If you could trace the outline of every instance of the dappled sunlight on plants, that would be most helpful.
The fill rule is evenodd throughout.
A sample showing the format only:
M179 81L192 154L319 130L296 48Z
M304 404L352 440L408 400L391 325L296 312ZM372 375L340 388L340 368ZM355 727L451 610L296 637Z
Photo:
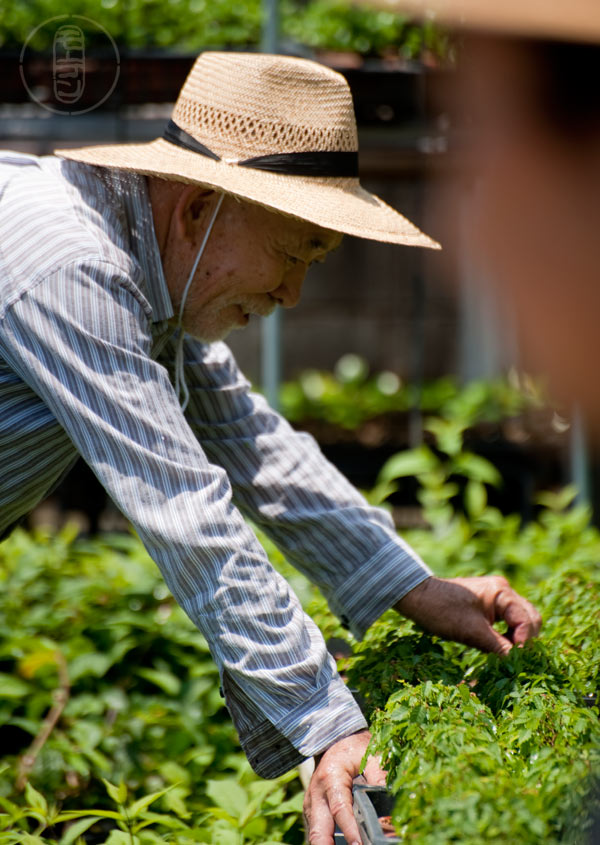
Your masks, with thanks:
M389 610L358 644L329 611L321 594L293 569L263 533L257 532L274 566L288 579L326 638L344 638L354 651L339 664L350 686L359 692L373 731L373 748L382 754L396 802L392 819L404 841L418 843L583 843L588 778L600 768L599 672L600 536L572 487L539 495L536 518L528 523L489 504L489 493L504 483L497 466L464 446L465 433L475 417L520 406L515 394L478 387L452 393L445 384L442 415L426 420L427 444L392 456L382 467L370 499L381 504L408 480L417 484L424 526L402 534L439 576L502 574L541 611L544 621L541 637L501 658L437 639ZM164 842L222 844L301 842L301 788L295 771L273 781L259 781L243 756L219 691L219 677L205 641L173 599L136 536L117 535L86 541L68 529L58 534L16 532L0 546L0 832L0 842L130 845ZM368 377L356 361L347 361L334 391L348 392Z
M372 722L373 748L382 754L397 801L393 817L399 834L411 842L437 842L510 842L533 843L584 842L587 821L585 799L593 773L600 774L600 633L600 533L590 525L589 507L572 505L577 492L572 488L539 496L542 509L537 520L523 527L518 517L503 514L487 505L487 486L502 483L495 467L477 456L462 451L461 431L450 432L441 420L429 425L436 435L436 449L424 447L392 457L382 470L377 487L383 490L409 475L418 477L421 486L419 496L429 528L403 534L439 575L505 574L541 612L544 622L540 638L510 652L507 657L487 656L457 644L442 642L389 613L371 628L345 665L349 683L358 689L367 705Z
M26 841L75 843L85 831L88 841L143 845L158 841L220 843L283 841L302 842L298 824L302 795L295 771L275 781L260 781L252 772L241 750L219 691L220 679L205 641L173 599L137 537L118 535L93 541L78 540L67 530L56 536L17 531L0 548L0 746L4 752L0 773L0 841L19 843L27 832L33 837ZM65 706L42 746L31 754L60 686L57 666L66 665ZM15 787L15 773L25 774L26 790L22 796ZM23 762L28 755L35 757L24 773Z

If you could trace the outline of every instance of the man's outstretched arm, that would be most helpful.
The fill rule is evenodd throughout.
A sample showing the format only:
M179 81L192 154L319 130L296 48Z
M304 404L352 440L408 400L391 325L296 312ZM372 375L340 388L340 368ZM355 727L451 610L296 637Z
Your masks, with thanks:
M259 397L253 395L224 343L205 347L190 340L187 349L191 395L189 421L208 454L227 469L239 506L271 536L306 575L321 586L334 610L343 616L357 635L390 606L433 633L489 651L505 653L513 642L520 643L539 632L540 616L528 602L512 590L504 578L490 577L455 579L437 579L397 535L387 513L371 507L323 457L314 440L296 432ZM317 766L306 795L305 813L311 845L331 845L336 822L349 843L361 841L352 812L351 780L358 774L371 735L365 729L337 740L317 755ZM380 782L386 778L375 758L370 758L364 772L368 782ZM510 628L504 638L492 628L494 621L505 620Z

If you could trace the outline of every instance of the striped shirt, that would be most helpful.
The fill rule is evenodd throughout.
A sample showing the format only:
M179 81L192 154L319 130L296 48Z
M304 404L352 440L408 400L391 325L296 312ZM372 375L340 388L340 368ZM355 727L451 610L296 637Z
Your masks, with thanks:
M364 719L336 671L319 632L283 578L273 569L244 516L265 530L292 563L322 590L335 614L359 637L380 614L432 573L399 538L387 513L371 507L322 455L312 437L294 431L260 396L252 393L225 343L204 344L185 336L185 376L191 397L184 415L172 387L176 338L168 320L174 316L154 231L145 177L46 157L1 152L0 165L0 537L49 492L80 455L85 459L120 510L131 521L176 599L205 636L220 671L226 701L247 757L258 774L272 778L365 725Z

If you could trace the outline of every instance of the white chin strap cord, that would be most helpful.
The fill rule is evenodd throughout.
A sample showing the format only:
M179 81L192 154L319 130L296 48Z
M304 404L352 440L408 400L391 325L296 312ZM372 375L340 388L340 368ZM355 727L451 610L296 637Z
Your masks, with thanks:
M179 309L178 322L179 335L177 343L175 359L175 392L180 403L182 411L186 410L189 400L189 391L186 385L183 354L185 333L182 325L185 303L200 260L202 256L225 194L220 194L211 218L184 289Z

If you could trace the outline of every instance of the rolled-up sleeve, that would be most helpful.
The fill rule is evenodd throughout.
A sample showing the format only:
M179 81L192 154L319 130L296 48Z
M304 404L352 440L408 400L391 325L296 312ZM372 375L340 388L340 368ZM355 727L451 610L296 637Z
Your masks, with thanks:
M286 581L272 568L264 552L233 501L228 468L211 461L181 412L166 369L151 357L152 342L149 304L121 270L102 260L74 261L38 283L4 309L0 322L0 356L50 410L122 512L131 520L174 596L206 638L221 673L227 701L242 744L256 772L271 778L365 725L365 721L337 673L318 629L303 611Z

